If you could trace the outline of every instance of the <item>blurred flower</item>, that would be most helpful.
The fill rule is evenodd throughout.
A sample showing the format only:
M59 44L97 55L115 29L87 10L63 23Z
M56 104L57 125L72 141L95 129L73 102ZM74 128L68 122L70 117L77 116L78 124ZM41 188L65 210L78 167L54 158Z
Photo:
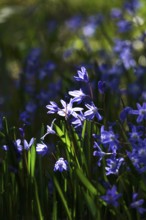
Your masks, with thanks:
M82 19L82 16L80 15L76 15L70 18L70 19L66 21L66 25L69 29L70 27L70 30L76 31L75 30L80 27Z
M89 81L89 79L87 71L85 67L81 67L81 68L82 69L77 71L78 76L74 76L75 80L78 81L82 81L86 83L90 82Z
M54 171L64 172L62 171L67 170L68 170L68 163L65 159L64 161L64 158L59 158L55 164L54 167Z
M138 194L139 193L133 193L132 199L132 203L130 205L131 208L135 208L140 214L144 214L142 213L146 212L146 209L140 206L142 206L144 202L144 199L141 199L137 200Z
M91 23L88 24L83 27L83 32L84 36L89 37L93 36L96 30L96 25Z
M104 94L106 89L106 82L104 81L100 81L102 80L98 81L98 91L102 94Z
M21 139L16 139L18 140L14 141L14 145L15 145L17 150L20 152L22 151L23 147L21 143Z
M128 12L133 14L134 12L134 15L136 11L140 6L140 1L138 0L125 0L124 9L126 9Z
M111 11L111 17L115 19L117 19L121 18L122 14L122 11L118 8L113 8Z
M123 123L124 122L128 115L132 109L133 108L126 106L128 107L126 107L121 111L120 115L120 119Z
M117 22L117 25L119 33L121 33L129 31L132 29L132 23L129 21L125 20L121 20Z
M137 120L138 123L142 122L145 118L146 120L146 102L144 102L142 106L138 103L137 102L137 106L138 110L132 110L131 109L130 114L138 115Z
M112 205L116 207L119 205L118 201L117 201L122 195L117 193L117 187L115 185L110 189L108 189L106 195L101 196L101 200L102 199L110 205Z

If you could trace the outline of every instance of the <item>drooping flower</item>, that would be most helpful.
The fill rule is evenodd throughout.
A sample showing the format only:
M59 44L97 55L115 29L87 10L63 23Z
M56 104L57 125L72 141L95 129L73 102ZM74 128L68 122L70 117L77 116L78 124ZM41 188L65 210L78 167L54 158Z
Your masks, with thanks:
M67 171L68 169L68 162L63 158L59 158L56 162L54 166L54 171L56 171L63 172L64 170Z
M42 155L43 157L48 151L48 147L45 143L41 142L43 143L38 143L36 147L36 151L37 153Z

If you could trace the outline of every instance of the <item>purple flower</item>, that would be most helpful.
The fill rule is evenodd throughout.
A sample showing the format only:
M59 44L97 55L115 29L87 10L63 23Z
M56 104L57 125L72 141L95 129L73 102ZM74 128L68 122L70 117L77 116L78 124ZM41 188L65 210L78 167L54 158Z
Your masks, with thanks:
M85 106L90 110L87 110L84 114L84 115L87 119L92 120L95 116L99 121L102 120L102 116L99 114L98 109L94 104L92 101L91 105L87 104Z
M132 132L129 132L129 137L130 135L129 141L131 141L131 143L137 143L135 142L140 141L140 137L142 136L143 132L142 131L138 131L138 128L136 126L132 126Z
M146 120L146 102L144 102L142 106L138 103L137 102L137 106L138 110L132 110L131 109L130 114L138 115L137 119L137 123L139 123L143 121L145 118Z
M45 143L41 142L43 143L38 143L36 147L36 151L37 153L42 155L43 157L48 151L48 147Z
M110 131L108 131L104 130L104 126L101 126L101 133L100 137L101 141L102 144L107 145L108 143L109 149L109 150L113 150L111 151L115 152L119 143L118 138L117 140L118 136L118 135L113 132L111 128Z
M137 199L138 195L138 193L133 193L132 199L132 203L130 205L131 209L132 208L138 209L137 210L140 214L144 214L142 213L146 212L146 209L140 206L142 206L144 202L144 200L142 199L137 200L139 199Z
M86 96L87 95L83 93L82 89L78 90L71 91L67 92L70 93L68 94L74 97L72 101L75 102L81 103L82 101Z
M83 123L85 119L83 112L81 110L80 114L77 114L76 117L75 116L72 122L72 123L74 126L76 128L83 125Z
M98 81L98 91L102 94L104 94L106 89L106 82L104 81Z
M63 172L64 170L67 171L68 169L68 163L65 159L64 161L64 158L59 158L55 164L54 167L54 171L56 171Z
M126 107L121 111L120 115L120 119L123 123L132 109L131 107Z
M28 141L25 139L24 139L22 144L21 139L17 139L14 143L16 147L19 152L22 152L23 148L25 150L29 150L30 148L33 144L35 139L33 138L31 138L30 142L26 142Z
M121 34L122 32L126 32L130 30L131 30L132 26L132 23L129 21L125 20L121 20L118 22L117 23L118 30Z
M111 11L111 17L115 19L120 18L121 18L122 14L121 10L118 8L113 8Z
M98 163L97 163L99 167L101 165L101 161L102 159L106 154L106 153L102 151L97 142L94 142L94 146L92 146L96 149L93 153L93 156L97 156L98 158Z
M59 109L58 111L58 115L65 117L66 119L71 115L73 115L75 118L77 115L76 111L77 113L77 111L81 111L84 109L80 107L74 107L73 109L73 98L72 100L71 98L69 103L67 103L63 100L61 100L61 103L63 107L63 109Z
M47 125L47 133L42 137L41 138L43 141L45 137L45 136L49 134L55 134L57 133L53 130L53 126L55 119L56 121L56 118L52 121L51 126Z
M101 161L104 156L108 155L112 155L112 153L107 153L103 151L102 150L98 144L98 143L94 141L94 145L93 148L96 149L93 153L93 156L97 156L98 157L98 161L97 165L100 166L101 165Z
M118 201L117 201L121 196L122 195L117 193L117 189L115 185L110 189L108 190L107 191L106 195L101 196L101 200L102 199L110 205L112 205L116 207L119 205Z
M8 146L7 145L3 145L2 148L4 151L8 151Z
M30 148L33 144L35 139L33 138L31 138L30 142L26 142L28 141L24 139L23 145L24 143L24 148L25 150L29 150Z
M117 175L119 171L119 169L124 160L124 158L118 158L112 157L114 158L108 159L106 160L107 164L106 168L105 166L106 171L106 175L114 174Z
M23 148L23 146L21 144L21 139L17 139L14 143L14 144L19 152L21 152Z
M77 81L81 81L87 83L89 82L89 79L87 71L85 67L81 67L81 68L82 69L77 71L78 75L79 76L74 76L75 80Z
M46 113L50 114L53 114L58 112L59 108L57 104L55 102L51 101L50 100L50 104L45 107L50 110Z

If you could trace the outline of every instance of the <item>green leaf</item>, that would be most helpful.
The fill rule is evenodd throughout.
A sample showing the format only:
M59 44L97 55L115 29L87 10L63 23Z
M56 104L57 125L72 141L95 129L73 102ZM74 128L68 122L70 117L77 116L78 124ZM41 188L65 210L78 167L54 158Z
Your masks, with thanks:
M59 194L65 208L66 212L68 216L68 219L71 220L72 220L70 210L69 210L67 202L60 187L56 178L55 179L55 175L53 178L55 186Z
M82 183L92 194L97 195L98 194L96 189L92 184L87 178L83 172L82 171L82 170L77 168L76 171L76 173L78 177Z
M31 164L30 162L31 168L30 166L31 173L31 177L34 177L35 169L36 156L36 152L35 145L34 143L31 147Z
M90 212L91 212L93 218L95 218L97 215L97 207L93 199L89 194L87 191L86 193L83 189L84 198L85 196L86 203L88 207Z

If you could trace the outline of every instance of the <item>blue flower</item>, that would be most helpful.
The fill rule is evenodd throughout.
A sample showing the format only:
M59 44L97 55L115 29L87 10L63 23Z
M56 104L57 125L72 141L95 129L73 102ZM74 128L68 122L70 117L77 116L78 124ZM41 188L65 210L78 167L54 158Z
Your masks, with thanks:
M112 155L114 153L107 153L103 151L100 147L97 142L94 141L94 145L93 148L96 149L93 153L93 156L97 156L98 157L98 161L97 165L100 166L101 164L101 160L102 160L104 156L108 155Z
M47 133L42 137L41 138L43 141L45 137L45 136L49 134L55 134L57 133L53 130L53 126L55 119L56 121L56 118L52 121L51 126L47 125Z
M137 102L137 106L138 110L132 110L131 109L130 114L138 115L137 119L137 123L139 123L143 121L145 118L146 120L146 102L144 102L142 106L138 103Z
M121 33L123 32L127 32L127 31L131 30L132 26L132 23L129 21L125 20L121 20L117 22L118 31Z
M111 151L115 152L119 143L118 138L117 140L118 136L119 135L115 134L114 133L110 127L110 131L108 131L104 130L104 126L101 126L101 135L100 137L102 145L103 143L106 147L107 143L109 147L109 150L113 150Z
M138 199L140 200L137 199L138 195L138 193L133 193L132 199L132 203L130 205L131 209L132 208L138 209L137 210L140 214L144 214L142 213L146 212L146 209L140 206L142 206L144 202L144 199Z
M35 139L33 138L31 138L30 142L26 142L28 141L24 139L23 144L24 144L24 148L25 150L29 150L30 148L33 144Z
M21 143L21 139L16 139L18 140L14 141L14 145L15 145L17 150L20 152L22 151L23 147Z
M24 139L22 144L21 139L17 139L14 143L16 147L19 152L22 152L23 148L25 150L29 150L30 148L33 144L35 139L33 138L32 137L29 143L26 139Z
M67 171L68 169L68 163L65 159L64 161L64 158L59 158L56 162L54 166L54 171L56 171L63 172L64 170Z
M74 76L75 80L77 81L81 81L87 83L89 82L89 79L87 71L85 67L81 67L81 68L82 69L77 71L78 75L79 76Z
M106 89L106 82L104 81L98 81L98 91L102 94L104 94Z
M106 159L107 165L105 168L106 170L106 175L114 174L117 175L119 171L119 169L124 160L124 158L116 158L114 157L110 159Z
M117 189L115 185L110 189L108 189L106 195L101 196L101 200L102 199L110 205L112 205L116 207L119 205L118 200L121 196L122 195L117 193Z
M131 107L126 107L121 111L120 115L120 119L123 123L132 109Z
M59 108L57 104L55 102L51 101L50 100L50 104L45 107L50 110L46 113L50 114L53 114L58 112Z
M48 147L45 143L41 142L43 143L38 143L36 147L36 151L37 153L42 155L43 157L48 151Z
M69 91L68 93L70 93L68 94L74 97L73 100L73 102L76 102L81 103L82 101L86 96L85 92L84 94L81 88L80 90Z
M94 104L92 101L91 105L87 104L85 106L90 110L87 110L84 114L84 115L87 119L92 120L95 116L99 121L102 120L102 116L99 114L98 109Z
M61 100L61 103L63 107L63 109L59 109L58 111L58 115L65 117L66 120L70 115L73 115L75 118L77 115L76 111L81 111L84 109L80 107L74 107L73 109L73 99L70 99L70 101L71 102L67 103L63 100Z
M76 128L83 125L83 123L85 119L83 112L81 110L80 114L77 114L75 118L74 116L72 123L74 126L74 128Z

